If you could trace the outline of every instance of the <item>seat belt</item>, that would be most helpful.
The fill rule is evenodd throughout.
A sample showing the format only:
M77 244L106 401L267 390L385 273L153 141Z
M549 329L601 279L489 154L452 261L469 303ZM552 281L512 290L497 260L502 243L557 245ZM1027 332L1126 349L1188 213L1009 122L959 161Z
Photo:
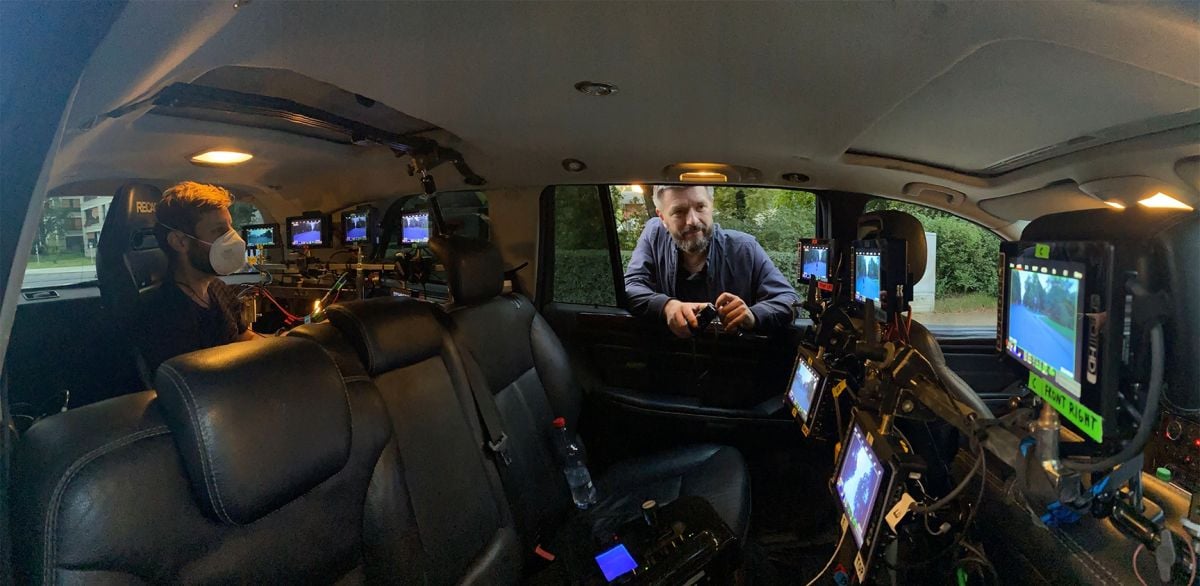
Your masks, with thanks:
M507 443L509 437L503 430L494 398L484 384L472 380L469 368L467 375L467 384L470 389L474 404L486 437L485 445L497 458L504 467L508 467L512 462ZM466 349L466 353L478 368L478 363L469 349Z

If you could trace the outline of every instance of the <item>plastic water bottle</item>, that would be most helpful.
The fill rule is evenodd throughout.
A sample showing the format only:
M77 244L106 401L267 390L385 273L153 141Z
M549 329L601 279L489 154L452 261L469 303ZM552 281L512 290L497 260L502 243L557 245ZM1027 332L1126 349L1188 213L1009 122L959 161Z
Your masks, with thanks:
M572 436L567 431L565 418L559 417L553 420L553 434L559 457L562 462L564 474L571 491L573 500L576 506L581 509L586 509L597 502L597 493L592 481L590 473L587 467L584 452Z

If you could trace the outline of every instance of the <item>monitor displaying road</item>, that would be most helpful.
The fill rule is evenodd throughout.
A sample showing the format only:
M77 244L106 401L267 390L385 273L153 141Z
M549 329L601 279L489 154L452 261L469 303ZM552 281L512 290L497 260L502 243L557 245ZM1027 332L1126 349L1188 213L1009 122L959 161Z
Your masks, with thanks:
M869 298L877 302L880 298L880 262L881 258L878 253L866 253L856 250L855 257L855 284L854 293L856 301L864 301Z
M1009 285L1007 347L1009 353L1030 368L1057 383L1061 387L1079 396L1078 386L1070 384L1077 380L1080 355L1079 307L1081 299L1081 280L1072 276L1081 273L1073 271L1054 269L1055 274L1048 274L1040 268L1026 267L1010 271Z

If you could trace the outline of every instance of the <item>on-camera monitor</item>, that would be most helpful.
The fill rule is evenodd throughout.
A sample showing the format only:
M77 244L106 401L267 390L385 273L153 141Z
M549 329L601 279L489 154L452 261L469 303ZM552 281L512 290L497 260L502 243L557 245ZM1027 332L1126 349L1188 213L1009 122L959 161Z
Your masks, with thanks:
M881 281L881 257L879 252L872 250L854 250L855 272L854 295L856 301L862 302L870 299L878 303L880 299Z
M368 222L369 220L367 211L351 211L343 213L342 218L345 234L344 243L350 243L364 242L368 241Z
M420 212L401 215L401 243L407 244L426 243L429 241L429 216L428 212Z
M278 224L254 224L252 225L247 225L242 228L243 237L248 247L260 246L267 247L279 246Z
M884 470L878 458L867 441L864 433L858 424L853 424L846 447L846 451L835 483L837 493L846 515L857 546L861 548L884 474Z
M797 361L788 393L788 399L797 410L802 421L808 422L809 414L813 404L820 381L819 376L802 356Z
M815 278L820 281L828 282L829 278L829 247L826 245L803 245L801 249L801 256L802 276L805 278Z
M323 237L324 225L323 227L324 218L320 217L300 217L289 219L291 238L290 246L294 247L307 246L326 246Z
M1032 261L1022 259L1010 264L1008 273L1007 304L1008 317L1005 335L1005 347L1008 354L1064 391L1079 399L1082 390L1079 378L1083 335L1081 306L1084 298L1083 282L1085 267L1082 263L1046 260Z

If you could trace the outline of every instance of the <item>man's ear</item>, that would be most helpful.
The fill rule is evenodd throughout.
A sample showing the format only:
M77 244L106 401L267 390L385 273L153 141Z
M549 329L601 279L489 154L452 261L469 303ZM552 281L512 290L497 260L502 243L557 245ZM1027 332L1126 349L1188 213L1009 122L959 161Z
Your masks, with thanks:
M665 220L660 210L656 208L655 211L655 215L661 220L665 222Z
M187 252L187 243L185 242L186 238L182 233L176 230L169 230L167 237L169 246L177 252L183 254Z

